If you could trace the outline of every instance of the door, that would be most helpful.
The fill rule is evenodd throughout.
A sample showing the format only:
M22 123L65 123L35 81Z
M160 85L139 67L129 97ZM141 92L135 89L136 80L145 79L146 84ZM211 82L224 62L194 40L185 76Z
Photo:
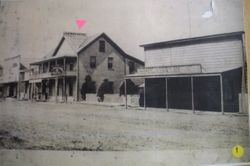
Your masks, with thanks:
M192 101L191 82L191 78L189 77L179 77L175 78L168 78L168 106L169 108L178 109L192 109Z
M205 76L201 77L195 77L193 78L194 92L194 106L195 110L202 110L220 112L221 110L221 102L220 77L218 76Z
M153 78L151 79L147 79L145 80L146 96L146 107L162 108L166 108L166 85L165 78Z

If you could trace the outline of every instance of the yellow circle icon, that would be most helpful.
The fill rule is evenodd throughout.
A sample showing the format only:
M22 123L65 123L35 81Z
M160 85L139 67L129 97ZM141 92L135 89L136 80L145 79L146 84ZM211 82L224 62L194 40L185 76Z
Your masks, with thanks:
M233 156L236 158L241 158L244 154L244 149L241 145L237 145L233 147L232 152Z

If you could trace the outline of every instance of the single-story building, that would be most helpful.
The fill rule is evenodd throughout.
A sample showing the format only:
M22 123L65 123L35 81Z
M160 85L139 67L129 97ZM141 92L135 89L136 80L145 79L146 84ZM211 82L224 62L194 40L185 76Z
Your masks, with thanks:
M144 95L144 107L151 107L171 109L179 109L222 112L239 112L239 107L241 103L238 95L246 93L245 82L245 65L244 42L244 32L232 32L234 33L229 33L182 39L142 45L140 45L144 48L145 56L145 69L138 69L137 73L133 74L127 75L126 79L131 79L142 78L145 80Z

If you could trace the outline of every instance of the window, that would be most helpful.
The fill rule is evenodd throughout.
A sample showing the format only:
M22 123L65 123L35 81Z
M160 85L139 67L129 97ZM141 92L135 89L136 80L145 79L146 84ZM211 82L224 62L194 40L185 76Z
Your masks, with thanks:
M95 56L91 56L90 59L90 68L96 68L96 57Z
M108 69L111 70L113 69L113 57L108 57Z
M69 65L69 70L72 71L74 70L74 65L75 64L71 63Z
M56 64L55 61L51 61L50 64L49 72L51 72L53 68Z
M100 86L98 90L98 95L100 93L109 94L113 94L114 92L114 91L113 87L114 83L113 81L109 81L108 79L104 79L104 80Z
M46 73L48 68L48 64L46 63L44 63L43 66L43 73Z
M129 62L128 66L129 64L129 74L133 74L135 71L135 63L130 61Z
M99 43L99 52L105 52L105 41L104 40L100 40Z

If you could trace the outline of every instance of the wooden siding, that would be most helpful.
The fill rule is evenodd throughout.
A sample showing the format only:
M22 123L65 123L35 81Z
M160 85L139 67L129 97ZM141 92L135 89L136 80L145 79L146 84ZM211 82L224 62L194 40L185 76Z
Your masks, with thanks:
M85 81L85 77L89 75L91 76L93 81L95 81L96 85L96 91L102 83L104 79L109 79L107 80L114 82L113 87L114 93L119 93L119 89L120 85L124 80L124 76L129 73L129 67L127 63L126 64L126 73L125 70L125 65L124 58L105 38L101 37L100 39L96 41L90 46L82 52L79 53L79 88L78 92L80 96L80 90L82 85ZM90 68L90 57L95 55L96 59L96 68ZM99 52L99 41L101 40L105 41L105 52ZM113 69L108 69L108 57L112 57L113 59ZM136 64L136 68L141 65ZM131 60L127 60L127 62L129 61Z
M202 64L202 72L205 73L217 72L221 72L237 68L242 66L242 41L238 39L232 39L228 40L218 41L190 44L157 49L145 50L145 67L169 66L179 65Z

